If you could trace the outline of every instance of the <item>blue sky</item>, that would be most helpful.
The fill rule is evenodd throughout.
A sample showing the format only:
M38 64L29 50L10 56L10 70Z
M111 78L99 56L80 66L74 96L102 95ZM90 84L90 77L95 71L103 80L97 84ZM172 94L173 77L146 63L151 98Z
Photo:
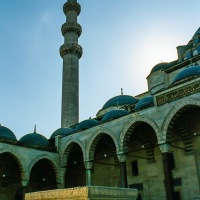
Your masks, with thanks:
M169 62L177 58L176 50L176 46L183 45L187 43L199 27L199 14L200 0L194 0L186 1L180 0L168 0L166 1L155 0L79 0L82 10L78 20L84 30L79 40L84 52L80 62L80 121L95 116L99 109L101 109L105 102L111 98L120 94L121 87L125 94L134 96L147 91L147 85L146 78L150 72L151 68L162 60L164 62ZM35 123L37 126L37 132L49 138L52 133L60 127L61 105L62 65L62 60L59 54L59 47L65 42L59 27L66 21L62 8L66 0L0 0L0 68L1 72L0 87L0 123L13 131L19 140L23 135L33 132Z

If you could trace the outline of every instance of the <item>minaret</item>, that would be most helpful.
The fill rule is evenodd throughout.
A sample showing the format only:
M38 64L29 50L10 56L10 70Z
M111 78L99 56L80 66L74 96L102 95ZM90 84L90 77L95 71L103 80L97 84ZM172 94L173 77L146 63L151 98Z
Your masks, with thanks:
M79 120L79 60L82 55L82 48L78 43L78 39L81 34L82 28L77 22L77 17L80 13L81 9L80 5L77 2L77 0L69 0L63 5L63 10L66 16L66 23L63 24L61 29L64 37L64 44L60 48L60 54L63 59L63 69L62 92L62 106L61 123L61 127L68 127L72 125L77 124Z

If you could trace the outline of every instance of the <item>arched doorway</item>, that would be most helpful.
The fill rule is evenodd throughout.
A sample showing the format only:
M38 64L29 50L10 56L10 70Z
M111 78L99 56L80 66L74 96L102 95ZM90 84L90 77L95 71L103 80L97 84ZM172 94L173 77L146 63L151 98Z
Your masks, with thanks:
M93 151L94 155L93 165L92 176L92 185L101 186L108 186L115 187L120 186L120 172L119 163L118 159L116 155L116 147L114 141L108 134L100 133L94 140L91 147L90 151Z
M35 163L31 170L29 183L27 187L27 191L29 192L42 191L56 189L57 187L56 177L56 173L52 163L50 160L46 159L42 159Z
M130 188L134 188L138 189L139 196L138 199L157 199L158 196L161 197L165 195L165 191L163 181L164 177L162 169L160 169L162 165L162 157L157 141L157 137L155 132L151 125L145 122L141 121L137 121L132 124L127 131L123 143L124 147L123 148L126 153L127 160L126 160L128 179L128 184ZM159 189L155 192L154 188L158 186L159 184Z
M68 147L66 151L68 152L68 156L66 169L65 178L65 187L68 188L80 186L85 186L86 184L86 176L85 167L83 161L83 153L80 147L77 143L71 143Z
M186 105L180 109L175 113L170 122L168 126L167 133L167 143L169 144L171 157L170 162L170 171L174 184L173 189L177 200L182 198L187 199L192 199L199 195L200 183L200 125L199 121L200 111L200 107L195 105ZM186 184L191 181L193 184Z
M15 199L15 196L17 191L21 186L22 188L21 181L21 177L20 166L17 159L16 160L15 156L10 153L4 153L0 154L0 199L11 200ZM18 199L21 200L23 199Z

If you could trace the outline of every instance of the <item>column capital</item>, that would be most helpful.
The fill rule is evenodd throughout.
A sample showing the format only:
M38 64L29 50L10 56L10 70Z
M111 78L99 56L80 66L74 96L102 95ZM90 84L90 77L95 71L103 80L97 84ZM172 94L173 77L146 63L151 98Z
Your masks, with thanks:
M28 185L29 181L30 180L22 180L21 182L23 187L26 187Z
M117 154L117 155L119 162L126 162L126 154L124 153L121 153Z
M159 147L162 153L168 153L170 149L170 147L171 147L169 143L162 143L164 144L159 144Z
M92 169L93 165L93 161L85 161L84 163L86 170L88 170Z

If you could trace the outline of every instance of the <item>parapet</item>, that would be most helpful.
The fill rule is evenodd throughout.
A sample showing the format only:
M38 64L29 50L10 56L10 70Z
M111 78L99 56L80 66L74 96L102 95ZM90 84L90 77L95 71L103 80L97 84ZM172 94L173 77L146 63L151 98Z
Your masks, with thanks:
M79 199L86 200L95 200L99 199L104 200L117 200L115 199L122 200L136 200L138 195L138 193L136 189L124 188L111 187L97 186L88 186L84 187L78 187L74 188L62 189L52 190L39 192L27 193L25 196L25 200L58 200L62 199L69 200L81 200Z

